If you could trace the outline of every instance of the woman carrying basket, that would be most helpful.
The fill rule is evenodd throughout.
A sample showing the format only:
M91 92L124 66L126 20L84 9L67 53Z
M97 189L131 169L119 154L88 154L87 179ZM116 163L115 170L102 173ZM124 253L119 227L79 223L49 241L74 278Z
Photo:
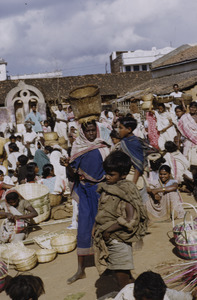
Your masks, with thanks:
M103 161L109 153L110 143L111 140L105 127L93 120L82 124L81 127L79 136L73 144L70 160L66 159L62 163L66 166L69 180L74 183L72 198L79 202L78 228L77 241L78 269L76 273L66 281L69 285L77 280L85 277L85 256L93 254L91 233L97 212L99 195L97 192L97 184L104 180L105 174L103 167Z

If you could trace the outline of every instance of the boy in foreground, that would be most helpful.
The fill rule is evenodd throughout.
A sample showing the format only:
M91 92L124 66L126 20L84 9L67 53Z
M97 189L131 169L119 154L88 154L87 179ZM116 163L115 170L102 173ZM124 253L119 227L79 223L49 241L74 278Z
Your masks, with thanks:
M103 164L104 169L106 173L106 181L99 184L97 192L101 194L97 215L95 219L95 224L93 230L95 257L95 263L100 275L104 272L107 268L114 271L120 288L122 288L133 280L130 272L133 268L132 242L141 242L142 238L145 234L147 225L147 219L140 194L134 183L125 179L131 167L131 161L129 156L121 151L115 151L108 155Z

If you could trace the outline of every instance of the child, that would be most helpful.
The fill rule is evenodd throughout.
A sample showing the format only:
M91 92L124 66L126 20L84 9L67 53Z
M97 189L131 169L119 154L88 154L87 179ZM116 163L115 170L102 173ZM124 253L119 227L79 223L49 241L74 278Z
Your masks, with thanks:
M113 145L111 150L113 151L114 150L118 150L120 146L120 143L121 139L117 130L115 129L113 129L110 134L111 140L112 138Z
M44 177L37 183L43 184L47 187L48 187L50 194L61 194L65 191L66 187L66 182L59 176L55 176L54 172L54 168L52 164L45 164L43 167L42 177Z
M5 243L8 242L17 242L22 240L25 238L27 223L28 220L33 218L37 216L38 215L36 211L27 200L21 199L19 194L15 189L11 189L6 193L5 197L5 201L1 203L0 208L5 211L0 211L0 216L6 217L7 218L3 224L3 227L1 228L0 235L0 241ZM27 215L26 211L28 211Z
M51 132L51 126L49 126L49 123L46 119L44 122L43 128L43 132L47 133L45 132Z
M172 211L174 208L175 218L182 218L184 215L184 211L182 205L178 205L182 202L179 192L177 191L178 185L177 181L171 178L171 168L167 165L162 165L159 170L159 181L153 182L147 190L149 194L149 200L145 203L147 210L147 212L149 219L156 222L169 220L171 217Z
M5 289L7 295L13 300L20 300L24 299L33 300L37 300L41 295L45 293L44 286L42 279L40 277L32 275L28 275L22 274L23 275L18 275L10 279Z
M37 165L37 163L33 162L31 162L27 164L26 182L32 183L36 183L40 178L38 175L39 173L39 169Z
M25 183L27 181L25 181L27 173L27 163L29 159L28 158L26 155L20 155L18 158L18 164L17 171L18 183L21 184Z
M106 173L106 182L100 183L97 190L101 195L99 202L98 212L95 219L95 223L93 231L95 251L95 262L100 274L107 268L114 271L121 289L130 282L132 278L130 271L133 267L132 242L140 241L145 234L146 228L146 215L140 194L135 185L135 184L125 179L131 167L131 161L128 155L127 155L121 151L114 151L105 159L103 166Z
M12 182L7 183L3 180L5 180L4 177L4 173L1 169L0 172L0 200L4 198L5 191L6 189L10 189L10 188L14 187L13 183L10 178L10 181Z
M137 187L140 192L142 199L144 203L148 200L148 195L146 189L146 183L143 176L144 166L144 152L142 144L138 137L136 137L133 133L133 132L137 126L137 120L132 117L123 117L119 119L119 133L121 140L120 150L121 150L127 154L130 158L132 163L132 166L129 173L127 177L127 179L135 183Z

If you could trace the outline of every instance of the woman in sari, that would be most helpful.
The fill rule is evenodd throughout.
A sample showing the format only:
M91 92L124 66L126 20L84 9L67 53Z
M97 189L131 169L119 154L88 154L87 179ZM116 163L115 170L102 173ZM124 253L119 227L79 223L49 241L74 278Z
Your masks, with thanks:
M0 216L6 217L5 221L2 228L1 227L0 236L0 242L15 242L20 241L24 239L26 234L27 222L38 215L36 211L27 200L23 199L21 199L19 194L15 189L11 189L6 193L5 197L5 201L0 204L0 209L4 210L0 212Z
M108 133L106 136L106 128L92 120L91 122L85 123L81 125L80 134L73 144L71 154L71 158L64 161L64 165L67 167L68 179L74 183L72 198L79 202L78 228L77 239L78 271L66 281L69 285L77 280L85 277L85 256L93 254L92 242L92 238L91 234L97 212L99 195L97 192L97 184L105 179L105 173L103 167L103 161L109 153L110 143L111 140Z
M178 185L177 181L171 178L171 168L167 165L162 165L159 170L159 180L153 183L147 189L149 196L149 200L145 203L147 210L147 214L150 220L157 222L166 221L170 220L173 209L174 211L174 218L182 218L184 215L184 211L181 204L182 200L178 191L177 192Z

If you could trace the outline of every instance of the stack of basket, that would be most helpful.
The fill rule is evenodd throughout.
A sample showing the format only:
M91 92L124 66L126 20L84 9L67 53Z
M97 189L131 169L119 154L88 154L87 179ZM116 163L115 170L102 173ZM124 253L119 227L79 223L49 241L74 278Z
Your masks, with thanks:
M154 96L153 98L153 94L149 93L150 94L145 94L147 95L142 96L142 100L143 102L142 107L141 105L142 110L149 110L151 107Z
M77 121L80 123L85 123L99 118L101 111L101 98L100 94L99 87L95 85L86 85L73 89L69 94L69 101L72 107L75 118L79 120Z
M48 219L50 215L50 208L49 191L47 187L41 184L33 183L25 183L27 184L22 184L17 186L16 188L19 193L24 199L29 201L32 206L34 207L38 214L38 216L34 218L33 219L34 223L37 224Z

